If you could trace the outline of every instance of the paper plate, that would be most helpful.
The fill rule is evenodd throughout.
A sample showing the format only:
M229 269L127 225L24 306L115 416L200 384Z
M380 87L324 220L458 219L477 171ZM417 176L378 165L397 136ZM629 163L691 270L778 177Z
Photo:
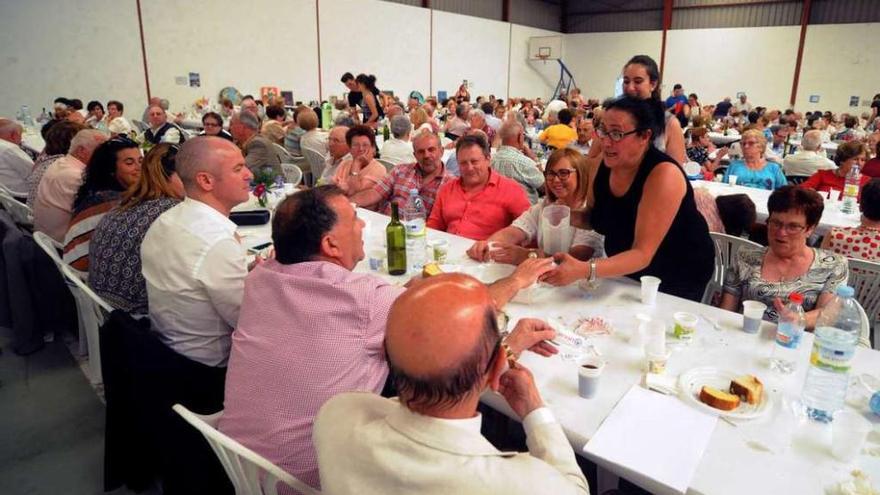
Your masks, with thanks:
M758 404L752 405L742 401L736 409L729 411L723 411L710 406L699 400L699 395L703 386L709 386L724 391L728 391L732 380L745 374L711 367L700 367L688 371L682 374L679 379L679 390L684 400L707 412L716 414L734 419L753 419L761 416L771 409L772 399L765 386L761 400Z

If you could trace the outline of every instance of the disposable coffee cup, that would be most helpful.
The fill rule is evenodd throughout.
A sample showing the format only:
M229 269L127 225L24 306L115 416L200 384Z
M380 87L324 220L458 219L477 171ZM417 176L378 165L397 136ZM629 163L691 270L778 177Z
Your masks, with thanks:
M758 333L764 313L767 308L767 305L759 301L750 300L743 302L743 314L744 318L743 325L743 331L752 334Z
M582 361L578 369L578 393L581 398L592 398L596 393L598 389L600 378L604 369L605 363L601 358L595 357L591 357Z
M735 175L729 175L728 178L728 184L732 186L735 186L737 183L737 176Z
M641 286L641 300L643 304L651 306L655 305L658 291L661 281L658 277L650 276L640 276Z
M873 428L871 423L858 412L850 410L844 410L836 412L832 424L832 438L831 451L833 456L839 460L845 462L850 462L854 460L861 451L867 436Z

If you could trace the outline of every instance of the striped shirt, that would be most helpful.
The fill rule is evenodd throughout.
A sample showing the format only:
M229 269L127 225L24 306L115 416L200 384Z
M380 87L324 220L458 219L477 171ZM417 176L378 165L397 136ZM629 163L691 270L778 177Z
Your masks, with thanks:
M64 246L62 259L74 269L83 280L87 279L89 268L89 254L90 242L95 229L106 214L118 204L121 192L113 190L93 192L82 204L76 207L63 242Z

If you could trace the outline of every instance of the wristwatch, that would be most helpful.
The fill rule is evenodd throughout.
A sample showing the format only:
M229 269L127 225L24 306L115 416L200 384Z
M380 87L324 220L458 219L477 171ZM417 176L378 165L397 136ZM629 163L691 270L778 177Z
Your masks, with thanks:
M530 259L534 259L538 258L538 254L536 249L530 249L528 253L528 258Z

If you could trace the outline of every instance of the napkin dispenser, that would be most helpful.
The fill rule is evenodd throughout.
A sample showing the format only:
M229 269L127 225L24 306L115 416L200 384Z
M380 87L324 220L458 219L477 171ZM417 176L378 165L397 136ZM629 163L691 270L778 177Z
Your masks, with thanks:
M264 225L270 221L270 212L267 210L253 210L251 211L237 211L231 212L229 217L232 222L239 226L245 226Z

